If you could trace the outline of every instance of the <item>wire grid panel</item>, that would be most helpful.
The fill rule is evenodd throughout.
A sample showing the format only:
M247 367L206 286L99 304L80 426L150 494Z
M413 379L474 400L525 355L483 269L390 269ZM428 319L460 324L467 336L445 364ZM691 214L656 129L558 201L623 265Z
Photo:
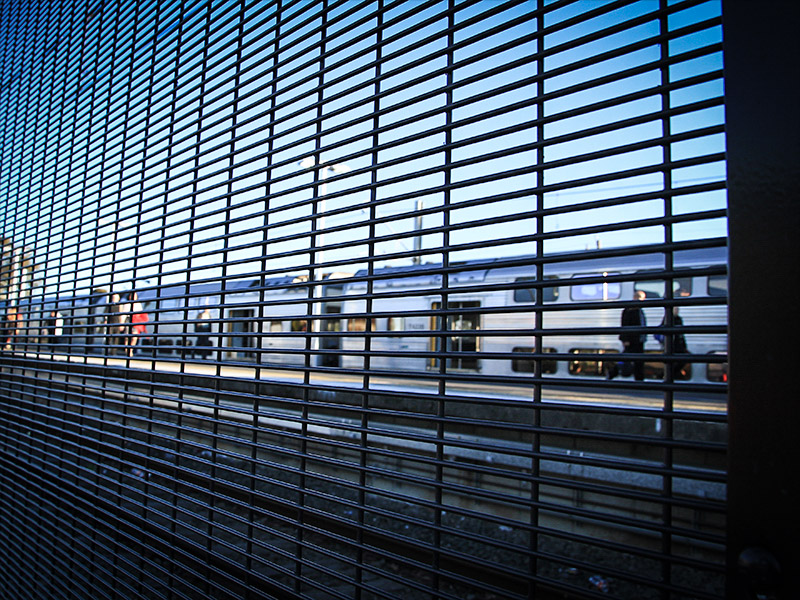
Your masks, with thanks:
M429 1L109 2L3 3L0 15L0 176L2 347L0 442L3 598L196 598L719 598L723 596L727 347L726 211L720 3L686 1L525 2Z

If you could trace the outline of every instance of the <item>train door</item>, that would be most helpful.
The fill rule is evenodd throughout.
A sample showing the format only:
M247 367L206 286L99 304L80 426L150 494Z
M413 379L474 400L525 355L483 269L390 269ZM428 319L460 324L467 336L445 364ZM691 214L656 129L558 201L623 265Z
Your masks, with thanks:
M474 332L480 329L480 314L468 312L462 313L452 313L447 316L447 330L453 334L445 336L435 336L431 338L430 347L433 352L442 352L442 338L447 342L444 351L448 354L447 363L447 369L479 371L479 361L477 356L468 356L476 353L480 350L479 337ZM480 301L457 301L448 303L448 310L460 310L480 308ZM441 317L432 315L430 325L431 331L441 331ZM428 365L432 369L438 369L440 364L438 358L431 358ZM435 302L431 304L433 310L438 310L442 304Z
M254 347L253 327L255 322L253 309L233 309L228 311L228 330L229 334L228 339L229 353L232 358L247 359L253 358L253 352L246 349Z
M321 336L320 343L320 349L330 351L336 351L341 349L341 338L338 336ZM341 359L341 352L333 352L321 354L320 366L333 367L339 367ZM341 319L323 319L320 326L322 332L337 332L341 331ZM341 304L326 304L323 311L327 314L337 314L341 313Z

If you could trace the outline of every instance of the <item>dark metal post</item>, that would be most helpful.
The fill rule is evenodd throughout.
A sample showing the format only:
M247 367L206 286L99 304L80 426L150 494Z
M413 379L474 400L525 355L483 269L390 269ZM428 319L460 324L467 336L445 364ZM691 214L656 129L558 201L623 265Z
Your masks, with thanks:
M772 2L760 4L730 0L723 3L730 242L730 320L728 588L727 598L796 598L800 591L799 489L797 471L800 455L796 432L800 424L800 403L797 398L796 360L798 343L797 295L792 291L799 278L797 237L800 230L800 172L800 131L797 58L800 54L800 38L797 34L798 6L795 2Z

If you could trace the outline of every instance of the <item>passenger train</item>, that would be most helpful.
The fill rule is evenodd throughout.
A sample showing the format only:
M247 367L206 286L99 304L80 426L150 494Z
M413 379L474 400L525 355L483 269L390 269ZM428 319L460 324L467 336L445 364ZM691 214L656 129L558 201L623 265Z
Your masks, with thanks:
M537 277L534 257L469 261L452 265L428 264L360 271L352 275L331 275L313 286L303 276L243 280L147 288L137 290L138 299L149 320L146 331L135 348L135 354L187 360L208 359L269 365L302 365L383 373L440 372L523 378L539 371L542 376L603 378L611 365L618 361L621 308L632 303L635 291L643 291L646 297L643 305L648 331L645 352L654 356L646 365L645 378L664 379L664 339L665 311L672 305L686 330L685 339L691 355L713 355L715 359L692 362L689 356L675 379L718 382L727 380L726 248L676 251L669 279L666 275L663 253L591 259L569 254L546 258ZM58 350L74 353L114 352L107 334L108 290L100 289L91 294L20 306L29 316L19 338L29 350L48 346L41 315L57 307L63 322L63 333L58 339ZM212 328L209 346L199 345L195 329L200 313L207 308Z

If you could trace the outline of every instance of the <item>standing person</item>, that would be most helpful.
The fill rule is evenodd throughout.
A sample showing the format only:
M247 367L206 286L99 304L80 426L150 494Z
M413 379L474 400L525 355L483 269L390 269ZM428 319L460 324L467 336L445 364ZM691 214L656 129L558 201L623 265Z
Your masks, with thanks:
M624 328L640 327L646 327L646 320L643 310L639 307L633 306L623 309L621 320L622 332L619 337L623 345L623 354L639 354L643 352L647 335L643 332L635 332L625 331ZM623 361L622 375L630 375L632 369L635 380L640 381L644 380L644 361L640 360ZM619 375L618 363L613 363L607 374L609 380ZM634 300L643 301L646 296L644 291L639 290L634 293Z
M211 318L210 312L208 308L204 308L197 317L198 318L194 328L197 335L196 346L198 349L198 353L204 358L208 357L211 353L211 350L207 349L212 347L213 345L210 338L211 328L210 318Z
M146 333L146 324L149 319L147 313L144 312L141 304L138 300L138 294L134 291L129 296L130 302L131 320L131 328L130 335L127 341L128 351L128 355L132 357L136 346L140 337Z
M0 319L0 350L5 350L7 345L9 336L10 334L8 316L8 311L6 311Z
M3 345L6 350L11 350L17 336L18 335L19 325L21 318L17 308L12 306L8 310L4 322Z
M13 307L9 307L2 321L2 331L0 334L0 347L5 350L10 350L18 331L18 320L19 316L16 308L12 306Z
M120 295L115 293L110 296L110 303L107 308L106 327L107 325L107 340L108 352L111 354L116 354L115 345L124 345L126 327L125 323L128 315L123 310Z
M671 349L671 354L689 354L687 343L683 333L677 332L669 334L672 342ZM671 364L672 380L687 379L690 377L689 362L673 362ZM680 315L678 306L674 306L672 310L672 323L673 327L683 327L683 321ZM658 333L655 337L662 345L666 346L666 336ZM676 293L676 297L686 297L690 295L685 289L679 289ZM663 327L667 325L667 314L665 314L660 326Z
M672 341L672 354L688 354L689 353L684 333L671 333ZM673 380L683 379L687 379L689 375L688 367L689 363L685 362L673 362L671 367L672 371ZM683 322L682 318L678 313L678 307L673 307L673 327L683 327Z
M45 333L46 343L50 346L51 350L55 350L57 346L62 343L63 323L63 317L57 310L51 310L45 322Z

